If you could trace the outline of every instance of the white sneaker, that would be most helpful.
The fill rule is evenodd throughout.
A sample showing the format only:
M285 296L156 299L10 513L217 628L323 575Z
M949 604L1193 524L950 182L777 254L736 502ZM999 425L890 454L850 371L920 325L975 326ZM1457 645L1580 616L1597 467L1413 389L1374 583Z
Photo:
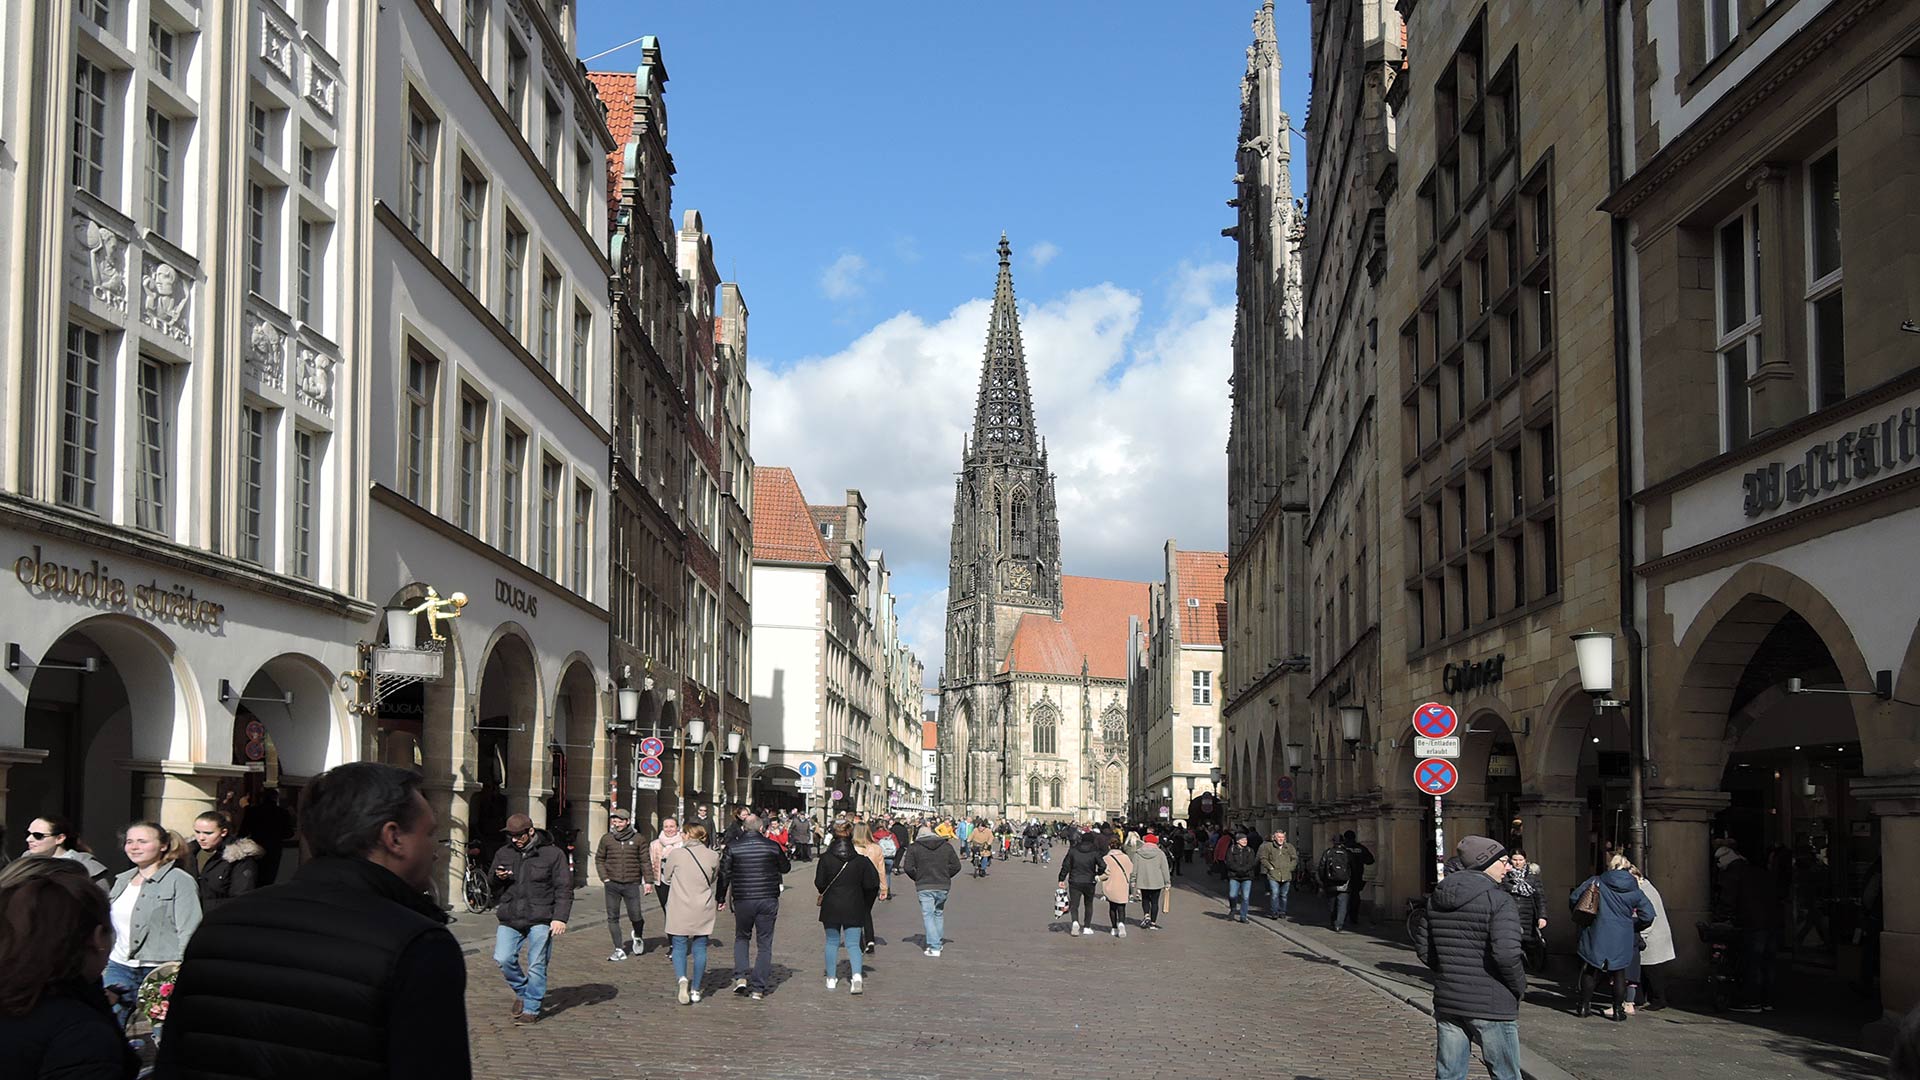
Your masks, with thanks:
M934 958L939 958L942 954L940 949L932 949L926 954Z
M625 950L615 947L607 959L611 962L624 961L628 955Z
M1078 935L1081 931L1081 924L1076 920L1071 923L1069 931L1070 935Z
M690 991L689 979L682 977L677 980L677 999L679 1003L685 1005L698 998L698 991Z
M850 985L850 994L858 995L863 993L863 976L860 974L855 974L851 976Z
M825 977L825 988L830 991L835 990L838 984L838 979L835 977Z
M630 947L627 951L631 957L640 957L645 954L646 948L644 939L638 936L633 936Z
M1116 933L1118 937L1123 937L1127 936L1126 924L1122 922L1116 925Z
M699 1003L701 1000L701 991L697 989L691 991L690 997L691 1003Z
M1110 928L1109 932L1110 936L1117 938L1119 935L1119 928L1116 926Z
M1087 926L1081 930L1082 936L1091 936L1096 933L1095 929L1091 926Z

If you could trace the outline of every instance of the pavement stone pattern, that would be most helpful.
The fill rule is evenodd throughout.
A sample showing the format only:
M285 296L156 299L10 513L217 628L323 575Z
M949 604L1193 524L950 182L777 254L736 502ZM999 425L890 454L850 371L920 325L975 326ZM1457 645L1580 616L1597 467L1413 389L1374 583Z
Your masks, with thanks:
M1132 926L1124 940L1108 936L1104 901L1096 901L1097 936L1070 937L1051 913L1057 866L997 863L987 879L956 878L947 910L945 949L938 960L922 955L920 911L908 878L892 877L895 898L876 907L877 954L867 957L866 993L849 996L844 961L838 990L827 992L811 863L794 867L775 934L774 991L757 1003L728 992L733 940L731 912L721 912L712 941L704 1002L679 1006L657 902L647 900L648 953L640 958L611 963L599 888L579 890L569 931L555 942L543 1019L530 1027L511 1024L511 997L491 959L492 915L462 916L454 930L468 948L468 1007L475 1076L513 1080L707 1076L939 1080L943 1078L1225 1076L1286 1080L1406 1080L1433 1076L1431 1020L1324 959L1256 925L1230 922L1213 896L1181 889L1157 933Z

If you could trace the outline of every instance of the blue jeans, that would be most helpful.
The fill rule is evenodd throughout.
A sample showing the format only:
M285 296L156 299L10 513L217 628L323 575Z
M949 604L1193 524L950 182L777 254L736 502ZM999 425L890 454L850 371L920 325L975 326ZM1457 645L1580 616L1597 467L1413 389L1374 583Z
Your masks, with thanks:
M949 890L925 890L918 893L925 931L926 947L938 951L943 945L944 909L949 894Z
M706 970L709 936L671 935L670 940L670 951L672 964L676 979L689 978L692 989L698 990L702 986ZM692 969L690 975L688 966L689 952L691 952Z
M733 906L735 918L734 961L734 980L749 978L750 990L765 992L771 989L771 956L779 903L776 897L759 900L736 901ZM757 938L758 943L749 977L748 955L751 941Z
M1291 882L1268 877L1269 907L1269 915L1274 918L1279 918L1288 914Z
M121 1002L113 1006L113 1012L122 1028L126 1027L137 1004L138 991L146 976L160 965L123 964L109 960L102 974L102 987L114 987L122 992Z
M1351 916L1353 896L1353 892L1344 890L1334 893L1333 916L1332 925L1334 929L1339 930L1351 925Z
M844 941L852 975L861 976L863 971L862 926L836 927L827 925L824 929L825 937L825 973L828 978L837 978L838 952Z
M530 1016L537 1015L546 991L548 963L551 951L551 929L548 923L539 923L523 931L504 925L497 927L493 959L500 969L508 985L522 1005L524 1012ZM527 960L524 970L520 961L520 953L523 943L527 951Z
M1517 1021L1494 1021L1441 1015L1436 1017L1436 1080L1467 1080L1471 1059L1471 1043L1478 1042L1488 1072L1494 1080L1521 1080Z
M1229 915L1242 921L1247 917L1248 907L1250 901L1252 881L1250 879L1244 880L1229 878L1228 883Z

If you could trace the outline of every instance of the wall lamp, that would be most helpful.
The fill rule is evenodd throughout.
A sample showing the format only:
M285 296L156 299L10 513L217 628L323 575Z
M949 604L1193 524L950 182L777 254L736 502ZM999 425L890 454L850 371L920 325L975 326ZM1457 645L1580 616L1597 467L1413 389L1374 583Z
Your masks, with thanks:
M1880 669L1874 673L1874 688L1870 690L1853 690L1842 688L1823 688L1807 687L1801 678L1789 678L1786 682L1786 691L1790 694L1833 694L1853 696L1870 696L1911 706L1920 707L1920 703L1909 702L1894 697L1893 669Z
M49 671L73 671L94 674L99 668L98 657L89 656L76 663L54 662L36 663L26 659L21 646L17 643L8 642L6 646L5 655L5 669L10 672L16 672L24 668Z
M289 707L293 704L294 694L290 691L284 691L281 695L249 696L236 692L229 680L222 678L219 682L218 701L223 704L243 703L247 702L274 703Z

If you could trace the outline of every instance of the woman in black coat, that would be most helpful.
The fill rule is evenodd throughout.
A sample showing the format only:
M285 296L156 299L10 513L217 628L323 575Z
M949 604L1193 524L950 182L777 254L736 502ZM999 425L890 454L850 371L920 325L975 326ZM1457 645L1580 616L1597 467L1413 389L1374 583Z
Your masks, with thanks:
M28 858L12 864L0 876L0 970L7 974L0 986L0 1075L12 1080L132 1080L140 1064L130 1049L104 995L101 978L113 943L108 901L79 862L53 858Z
M816 865L815 884L820 896L820 920L824 929L826 990L837 988L838 954L844 944L851 971L850 993L863 993L863 955L861 945L862 930L880 890L879 876L870 858L856 851L851 839L851 825L843 821L835 821L832 839Z

